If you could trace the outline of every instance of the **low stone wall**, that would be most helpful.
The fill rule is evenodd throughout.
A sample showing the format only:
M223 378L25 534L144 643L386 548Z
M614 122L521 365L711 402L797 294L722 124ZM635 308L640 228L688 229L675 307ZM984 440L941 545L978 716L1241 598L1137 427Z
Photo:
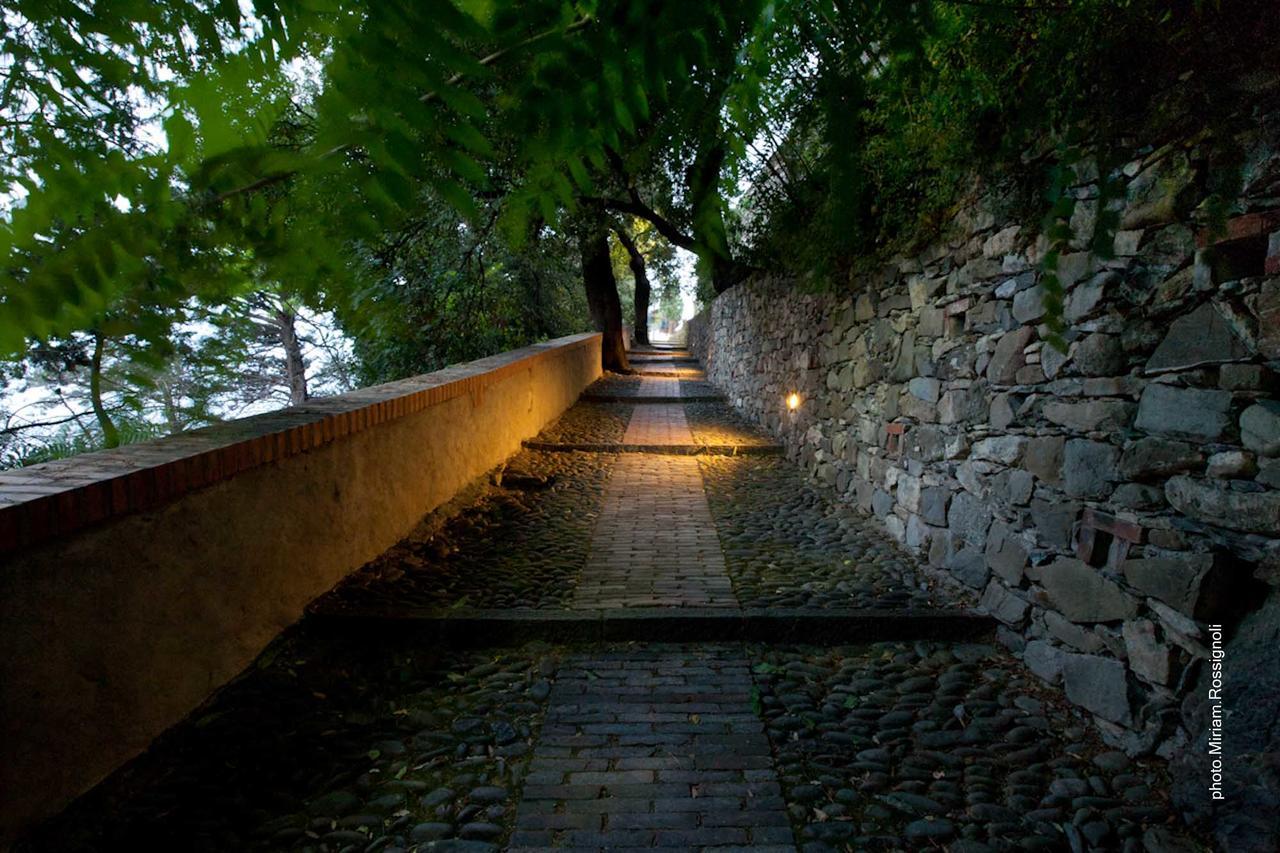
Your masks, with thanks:
M1249 153L1238 211L1221 234L1207 229L1197 215L1205 164L1195 146L1169 145L1127 163L1114 260L1084 252L1098 209L1096 175L1079 174L1074 244L1057 265L1065 293L1066 352L1047 345L1041 263L1047 249L1043 236L997 217L1001 199L985 197L959 213L946 239L873 274L856 276L841 293L809 294L794 282L758 278L720 295L690 328L690 345L735 406L774 432L811 475L880 520L891 536L981 593L983 605L1004 624L1003 639L1041 679L1063 685L1068 698L1091 714L1108 739L1132 752L1203 753L1213 623L1227 626L1227 707L1234 711L1235 783L1245 785L1244 754L1276 753L1274 718L1280 707L1280 670L1263 650L1280 632L1275 584L1280 584L1280 406L1276 398L1280 350L1280 133L1272 120L1242 142ZM1186 780L1203 806L1208 780L1197 772ZM794 391L804 400L794 413L783 402Z
M600 376L600 335L592 334L564 338L445 370L179 436L0 474L0 720L0 847L22 824L53 812L137 753L250 663L269 641L300 617L307 602L406 535L424 514L449 500L458 490L510 455L574 402L584 388Z

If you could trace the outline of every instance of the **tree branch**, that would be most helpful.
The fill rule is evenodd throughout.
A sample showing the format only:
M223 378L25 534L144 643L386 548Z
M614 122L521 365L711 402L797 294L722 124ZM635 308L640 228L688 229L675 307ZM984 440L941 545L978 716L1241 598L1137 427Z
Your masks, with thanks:
M92 411L82 412L75 412L67 406L68 410L72 411L72 414L66 417L45 421L35 421L14 425L10 425L0 429L0 435L13 435L29 429L57 426L72 422L79 424L80 419L91 418L95 415ZM107 407L107 411L112 412L120 411L124 409L123 405L118 404L114 406Z
M564 28L554 28L531 36L517 43L495 51L478 60L479 65L487 67L508 55L557 34L572 34L586 28L595 18L585 15ZM216 205L234 197L268 187L288 179L297 174L297 170L289 170L260 178L248 184L215 195L212 200ZM353 147L349 142L332 148L320 155L317 161L322 161L346 151ZM427 104L439 98L439 90L433 90L422 95L419 99L420 103ZM445 86L455 86L466 77L465 73L460 72L450 77Z
M702 248L695 239L679 230L674 224L643 202L633 188L631 199L586 199L602 204L605 208L618 213L625 213L639 217L650 222L658 233L674 245L695 253Z
M488 66L508 55L557 34L569 35L575 33L584 28L594 20L593 16L587 15L575 21L564 29L554 28L531 36L517 43L495 51L482 58L477 62L482 66ZM446 86L454 86L461 82L466 76L462 71L452 76L447 82ZM420 102L426 104L439 97L438 92L433 90L420 97Z

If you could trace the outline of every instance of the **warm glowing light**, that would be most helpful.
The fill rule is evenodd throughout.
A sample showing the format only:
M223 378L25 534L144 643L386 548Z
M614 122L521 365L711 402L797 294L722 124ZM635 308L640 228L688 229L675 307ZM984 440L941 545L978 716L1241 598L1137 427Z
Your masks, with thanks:
M798 393L793 392L786 399L788 409L793 410L798 409L801 403L801 399Z

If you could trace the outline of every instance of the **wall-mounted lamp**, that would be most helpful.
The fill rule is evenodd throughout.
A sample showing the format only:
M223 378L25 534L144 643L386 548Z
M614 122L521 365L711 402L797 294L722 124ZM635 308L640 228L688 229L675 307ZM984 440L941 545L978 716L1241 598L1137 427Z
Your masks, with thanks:
M801 404L801 398L799 394L793 391L786 399L788 409L793 411L798 409Z

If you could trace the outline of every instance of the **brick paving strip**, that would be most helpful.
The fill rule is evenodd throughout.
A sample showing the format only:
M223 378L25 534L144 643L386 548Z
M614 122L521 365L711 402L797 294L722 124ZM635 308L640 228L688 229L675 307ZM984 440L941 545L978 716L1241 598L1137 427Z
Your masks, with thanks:
M736 607L738 603L733 593L716 528L708 506L701 471L695 458L626 454L616 464L606 490L586 564L581 575L571 606L576 610L639 607ZM623 440L625 444L694 446L682 405L636 406ZM641 390L675 384L674 380L644 378Z
M648 398L657 397L681 397L681 386L677 378L671 377L653 377L645 376L635 396Z
M586 402L619 402L661 404L671 404L689 402L723 402L725 398L719 391L705 381L705 373L699 368L675 368L665 365L642 365L644 369L638 370L635 377L621 377L624 381L620 388L618 382L607 379L598 382L581 395L580 400ZM633 384L624 380L639 380Z
M685 362L677 362L669 360L635 361L631 366L636 373L646 377L650 376L682 378L688 380L705 380L705 372L698 365Z
M700 470L696 458L627 453L619 459L608 483L586 566L583 570L571 605L574 609L677 606L738 606L725 567L719 540L707 503Z
M661 389L663 393L658 393L656 388L652 393L642 394L587 391L578 398L583 402L596 402L609 403L620 402L636 404L664 404L694 402L724 402L724 395L717 393L701 393L681 387L682 380L674 378L664 380L673 384ZM698 385L706 385L699 381Z
M630 420L623 440L625 444L648 445L693 445L693 436L686 419L683 406L675 404L636 407ZM646 379L646 383L659 380L650 380Z
M753 684L748 661L738 648L718 646L684 650L650 646L642 649L585 653L566 658L559 670L524 784L508 849L525 853L541 850L616 850L654 848L790 851L796 849L764 726L752 708Z

